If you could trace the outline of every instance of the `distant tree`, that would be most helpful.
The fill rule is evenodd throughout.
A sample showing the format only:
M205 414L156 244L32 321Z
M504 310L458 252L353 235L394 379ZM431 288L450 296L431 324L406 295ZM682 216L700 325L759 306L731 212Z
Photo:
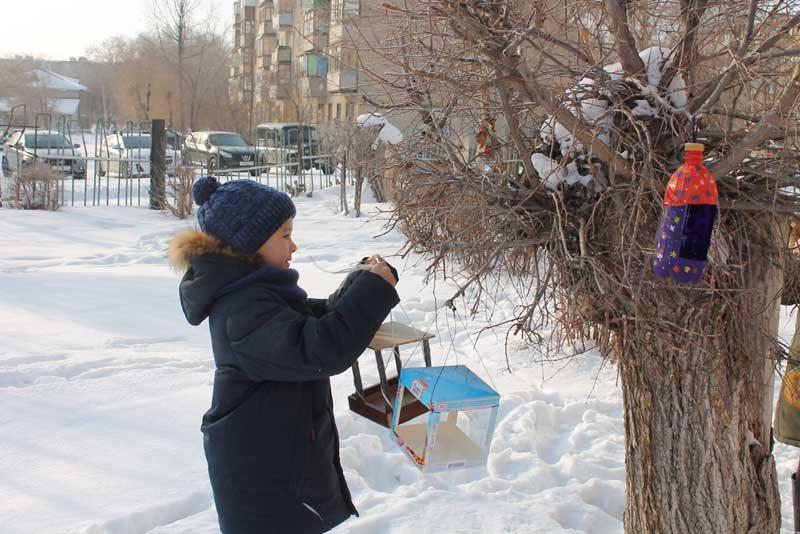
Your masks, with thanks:
M110 66L112 74L108 89L108 100L114 104L110 107L116 110L116 117L109 115L108 120L112 118L123 123L128 120L147 120L154 117L165 118L169 127L181 128L180 112L184 111L183 122L193 128L230 128L233 111L228 92L228 77L231 49L226 43L225 35L217 32L211 27L192 37L191 54L186 54L183 63L183 76L178 72L176 56L164 48L156 33L144 33L132 38L114 37L91 49L91 57ZM183 98L177 95L181 91Z
M184 89L188 77L187 60L204 52L206 41L203 37L211 31L211 15L200 20L199 12L203 4L202 0L152 0L150 17L153 28L153 36L164 57L169 61L174 61L177 69L177 78L178 126L182 131L187 127L186 116L187 102ZM194 42L200 37L199 43ZM194 127L190 122L189 126Z

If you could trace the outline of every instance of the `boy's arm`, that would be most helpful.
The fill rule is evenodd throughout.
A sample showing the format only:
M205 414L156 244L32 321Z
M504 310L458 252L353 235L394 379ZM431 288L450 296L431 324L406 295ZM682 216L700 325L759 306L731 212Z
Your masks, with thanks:
M332 376L345 371L366 348L390 310L400 301L394 288L379 276L372 273L365 273L356 280L330 311L319 318L298 313L266 290L249 290L244 309L230 316L226 326L229 339L244 372L253 379L284 381L310 381Z
M310 309L312 315L317 318L320 318L324 315L330 311L327 303L327 299L307 298L306 303Z

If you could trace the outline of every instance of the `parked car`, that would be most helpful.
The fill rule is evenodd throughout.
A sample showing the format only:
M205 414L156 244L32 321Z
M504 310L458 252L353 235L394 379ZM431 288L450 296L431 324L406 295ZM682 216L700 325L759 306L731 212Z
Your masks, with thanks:
M152 135L145 133L133 133L117 132L107 136L100 151L100 156L104 158L117 158L116 160L104 161L98 161L99 176L104 176L107 171L111 175L121 177L141 177L150 175L150 155L152 143ZM166 171L169 176L175 175L177 166L180 162L180 154L167 143L166 154Z
M71 175L75 179L86 179L86 165L79 150L80 145L72 143L63 133L47 130L22 130L11 134L4 146L4 150L6 169L12 172L18 172L37 161L47 164L54 170L65 175Z
M256 149L248 143L241 135L232 132L210 131L197 131L188 133L184 136L183 149L183 158L186 163L204 166L211 172L222 169L244 169L257 166L258 160ZM256 169L249 169L250 174L255 176L261 173Z
M321 158L320 147L317 130L314 125L291 123L264 123L257 126L256 131L257 141L256 145L259 152L260 158L264 165L292 164L298 162L298 137L300 137L300 148L302 152L302 161L303 169L308 170L312 168L320 169L326 174L330 174L334 171L331 162L326 158ZM297 173L299 169L297 165L287 165L286 167L289 172Z

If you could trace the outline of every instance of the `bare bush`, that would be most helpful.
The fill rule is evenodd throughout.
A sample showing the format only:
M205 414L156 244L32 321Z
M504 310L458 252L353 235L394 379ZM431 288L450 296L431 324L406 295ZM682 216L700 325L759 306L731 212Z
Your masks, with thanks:
M26 167L18 174L9 180L11 188L7 200L10 206L20 209L28 209L55 211L60 207L61 182L63 177L46 164L38 163Z
M193 168L184 166L180 166L176 170L175 178L167 179L168 194L172 197L173 202L167 204L171 213L180 219L185 219L192 215L193 211L193 205L192 188L195 176Z
M382 168L381 161L377 156L378 146L376 142L381 126L377 125L363 126L351 123L334 123L319 126L320 139L327 152L332 155L333 159L331 164L335 167L340 166L342 170L342 211L347 212L346 200L344 195L347 173L352 173L355 183L354 208L358 217L361 212L361 195L365 180L372 189L378 201L385 201L385 196L378 180Z

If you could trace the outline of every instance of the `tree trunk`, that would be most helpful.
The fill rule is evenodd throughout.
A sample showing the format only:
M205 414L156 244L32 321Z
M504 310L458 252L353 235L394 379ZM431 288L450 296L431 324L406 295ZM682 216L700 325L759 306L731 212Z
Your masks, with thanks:
M356 217L360 217L361 213L361 200L363 185L363 165L359 165L356 170L355 184L354 195L354 208Z
M186 128L184 114L184 91L183 68L183 47L181 43L178 48L178 120L181 132L185 132Z
M186 2L182 0L177 5L178 11L176 32L178 69L178 118L181 132L186 132L185 115L184 86L184 61L187 18L188 18Z
M778 533L780 528L780 503L774 459L770 450L771 408L773 400L774 342L778 328L782 271L775 260L752 252L741 279L745 290L737 300L731 297L726 306L744 307L742 316L751 318L747 325L734 325L735 313L726 313L724 304L716 314L701 313L690 305L661 307L661 320L673 322L679 344L655 335L637 347L629 347L619 363L625 413L627 487L624 526L627 533L646 534L689 533L693 534ZM762 216L775 230L774 239L780 240L780 227ZM639 322L635 328L647 328L647 323Z
M340 179L340 206L342 211L347 215L349 214L346 195L347 168L347 155L346 152L342 160L342 169Z

